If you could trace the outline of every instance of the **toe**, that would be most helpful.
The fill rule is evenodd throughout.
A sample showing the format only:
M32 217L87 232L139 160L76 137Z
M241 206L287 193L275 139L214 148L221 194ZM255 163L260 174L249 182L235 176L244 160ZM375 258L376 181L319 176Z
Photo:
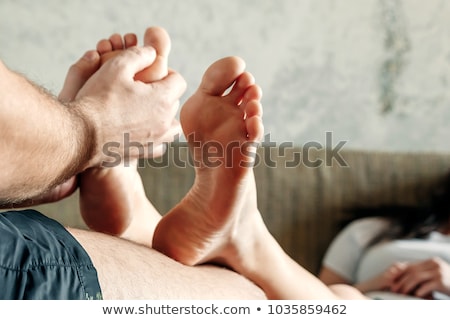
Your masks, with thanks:
M124 42L121 35L119 34L114 34L110 36L109 40L111 43L113 50L120 50L124 49Z
M168 72L168 58L170 51L171 47L171 43L170 38L168 34L163 28L157 27L151 27L146 30L144 37L144 46L151 47L155 50L157 55L155 61L151 66L136 74L135 79L143 82L148 83L159 80L167 76Z
M262 96L262 92L259 86L253 85L246 90L240 109L244 112L245 116L245 120L247 132L247 137L249 141L258 142L262 140L264 130L262 122L263 109L260 100Z
M262 108L260 103L256 100L250 100L246 105L245 111L246 113L246 118L245 122L247 133L248 140L254 142L259 142L262 140L264 129L261 116L262 116Z
M111 42L107 39L101 39L97 44L96 48L99 53L102 54L112 51L113 49Z
M245 117L247 118L255 116L262 117L263 113L263 110L261 105L259 101L257 100L250 100L243 105L243 110L241 110L245 113Z
M98 51L92 50L85 53L85 55L74 64L70 68L66 77L63 88L58 98L62 101L67 102L73 100L78 92L87 80L98 70L100 63L100 57Z
M236 81L233 86L230 92L226 97L227 100L231 103L235 105L239 105L241 102L247 89L248 88L255 83L255 79L254 78L250 73L246 72L244 72Z
M245 70L245 62L241 58L237 57L228 57L219 60L212 64L206 71L204 75L199 89L205 94L215 96L222 96L227 89L232 85Z
M247 87L242 100L241 105L240 104L241 109L245 108L249 101L253 100L257 100L257 101L261 100L262 96L262 91L260 87L254 84L248 87Z
M168 57L170 52L171 46L171 41L169 35L166 30L160 27L151 27L146 30L144 37L144 46L152 46L156 51L158 56L162 56L166 58Z
M138 42L136 34L132 33L129 33L124 35L125 48L128 48L132 46L136 46Z

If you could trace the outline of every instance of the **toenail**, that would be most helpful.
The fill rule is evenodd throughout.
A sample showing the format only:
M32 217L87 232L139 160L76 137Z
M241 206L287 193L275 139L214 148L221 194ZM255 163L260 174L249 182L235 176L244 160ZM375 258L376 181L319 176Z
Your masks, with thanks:
M97 52L95 51L89 51L84 54L83 59L84 59L91 62L96 60L98 56Z

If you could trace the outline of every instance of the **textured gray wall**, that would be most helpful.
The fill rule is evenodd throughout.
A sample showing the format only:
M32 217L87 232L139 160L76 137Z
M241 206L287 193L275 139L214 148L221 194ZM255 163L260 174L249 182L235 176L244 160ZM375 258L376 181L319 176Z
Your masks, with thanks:
M102 0L46 1L0 0L0 57L9 67L23 73L56 94L61 87L67 68L87 49L94 48L97 41L115 32L136 32L141 38L146 26L157 25L165 27L172 36L173 48L170 64L184 75L189 85L185 98L195 89L205 68L214 60L227 55L239 55L247 61L248 68L256 77L264 92L266 131L277 144L288 140L299 146L310 140L324 142L327 131L333 131L333 145L340 140L349 140L345 148L405 151L450 151L449 135L450 107L450 0L285 0L281 1L257 0L246 1L188 0Z

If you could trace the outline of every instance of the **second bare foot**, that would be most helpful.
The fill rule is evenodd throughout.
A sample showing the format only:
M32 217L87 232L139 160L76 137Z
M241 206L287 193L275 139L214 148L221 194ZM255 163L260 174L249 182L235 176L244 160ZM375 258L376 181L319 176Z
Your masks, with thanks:
M128 239L148 246L152 244L153 231L161 216L147 198L143 186L141 178L137 170L137 160L127 164L123 162L117 166L110 168L91 168L80 175L80 206L82 217L90 229ZM158 53L158 57L153 64L138 76L153 81L159 80L167 75L168 69L167 60L170 49L170 40L165 32L159 28L149 28L146 32L146 42L152 45ZM101 64L105 63L115 55L125 49L137 45L137 37L133 34L128 34L123 37L115 33L108 39L102 40L96 45L101 57Z
M182 201L161 220L155 231L153 242L154 248L185 264L194 265L209 262L216 262L230 267L236 270L242 269L245 264L246 271L253 268L246 252L249 245L253 247L260 234L264 234L265 226L257 209L256 190L253 172L253 163L257 145L263 136L262 111L260 102L261 92L250 73L245 72L245 63L238 57L229 57L216 62L208 68L196 93L186 102L181 111L181 123L195 164L196 176L193 187Z

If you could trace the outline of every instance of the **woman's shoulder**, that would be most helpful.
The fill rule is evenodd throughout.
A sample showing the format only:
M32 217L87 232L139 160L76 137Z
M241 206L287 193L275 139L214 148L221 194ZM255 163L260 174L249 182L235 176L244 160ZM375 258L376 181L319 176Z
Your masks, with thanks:
M388 218L384 217L373 216L375 217L370 217L358 218L350 222L346 227L346 229L357 230L373 229L374 228L378 229L381 228L385 228L389 227L391 222Z
M384 217L366 217L362 218L359 218L351 222L341 231L341 235L352 239L356 242L365 244L378 235L384 231L389 228L391 223L389 219Z
M386 217L377 216L373 216L369 217L357 218L350 223L350 225L359 226L368 226L381 225L386 226L390 224L390 219Z

